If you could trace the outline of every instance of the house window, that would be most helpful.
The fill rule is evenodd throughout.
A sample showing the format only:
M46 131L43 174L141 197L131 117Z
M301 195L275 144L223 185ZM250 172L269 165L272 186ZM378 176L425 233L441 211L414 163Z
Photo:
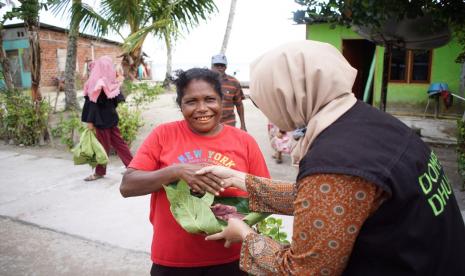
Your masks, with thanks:
M392 82L421 83L429 83L430 78L431 60L432 54L431 50L415 50L397 49L393 49L391 55L390 62L389 81Z
M406 72L407 72L406 68L407 60L405 51L403 51L399 49L393 49L391 53L390 75L390 80L393 81L405 81L406 79Z

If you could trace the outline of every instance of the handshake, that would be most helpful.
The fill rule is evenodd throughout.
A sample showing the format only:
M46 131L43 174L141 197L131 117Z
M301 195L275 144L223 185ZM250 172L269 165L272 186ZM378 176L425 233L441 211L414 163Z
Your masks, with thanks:
M235 187L241 190L246 191L246 187L245 183L246 173L235 170L221 166L206 166L195 172L195 175L200 176L205 180L204 183L206 183L208 187L204 186L203 191L207 191L215 195L219 195L219 193L224 191L225 188L231 187ZM191 187L195 192L195 187Z

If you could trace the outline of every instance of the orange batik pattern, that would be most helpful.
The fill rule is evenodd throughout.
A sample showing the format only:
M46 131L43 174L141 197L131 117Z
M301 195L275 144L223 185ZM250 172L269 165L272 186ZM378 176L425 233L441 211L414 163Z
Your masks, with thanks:
M293 235L291 246L284 246L269 238L253 233L248 235L242 245L240 265L242 269L254 275L340 275L346 266L357 236L364 222L381 204L383 193L377 186L359 177L354 176L331 174L319 174L305 177L297 185L289 183L275 183L270 180L258 177L248 176L246 182L250 198L250 209L256 211L271 212L294 215Z

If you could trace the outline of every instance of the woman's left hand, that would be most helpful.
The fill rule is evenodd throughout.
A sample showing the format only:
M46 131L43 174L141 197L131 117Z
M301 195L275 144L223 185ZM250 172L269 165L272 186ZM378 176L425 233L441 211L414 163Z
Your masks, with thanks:
M231 243L238 242L242 242L246 237L250 233L254 232L245 222L239 219L233 218L229 218L227 226L222 232L208 236L207 235L206 240L216 240L225 239L224 247L229 248Z

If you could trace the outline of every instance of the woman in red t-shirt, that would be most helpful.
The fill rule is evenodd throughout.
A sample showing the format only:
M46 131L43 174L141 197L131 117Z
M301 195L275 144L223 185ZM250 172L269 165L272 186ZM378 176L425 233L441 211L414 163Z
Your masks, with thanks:
M185 120L162 124L155 128L140 147L123 178L120 189L123 197L138 196L151 194L150 218L154 231L151 256L153 263L151 275L246 275L239 270L238 261L240 254L240 243L225 249L221 242L205 241L205 236L188 233L176 222L170 211L170 204L162 187L183 178L196 193L208 191L218 195L213 188L215 184L207 177L195 175L196 171L203 165L220 165L253 174L268 177L269 173L257 143L248 133L236 128L221 124L222 104L221 84L216 73L207 69L194 68L180 73L175 83L177 90L177 101ZM237 189L220 190L222 196L248 195Z

